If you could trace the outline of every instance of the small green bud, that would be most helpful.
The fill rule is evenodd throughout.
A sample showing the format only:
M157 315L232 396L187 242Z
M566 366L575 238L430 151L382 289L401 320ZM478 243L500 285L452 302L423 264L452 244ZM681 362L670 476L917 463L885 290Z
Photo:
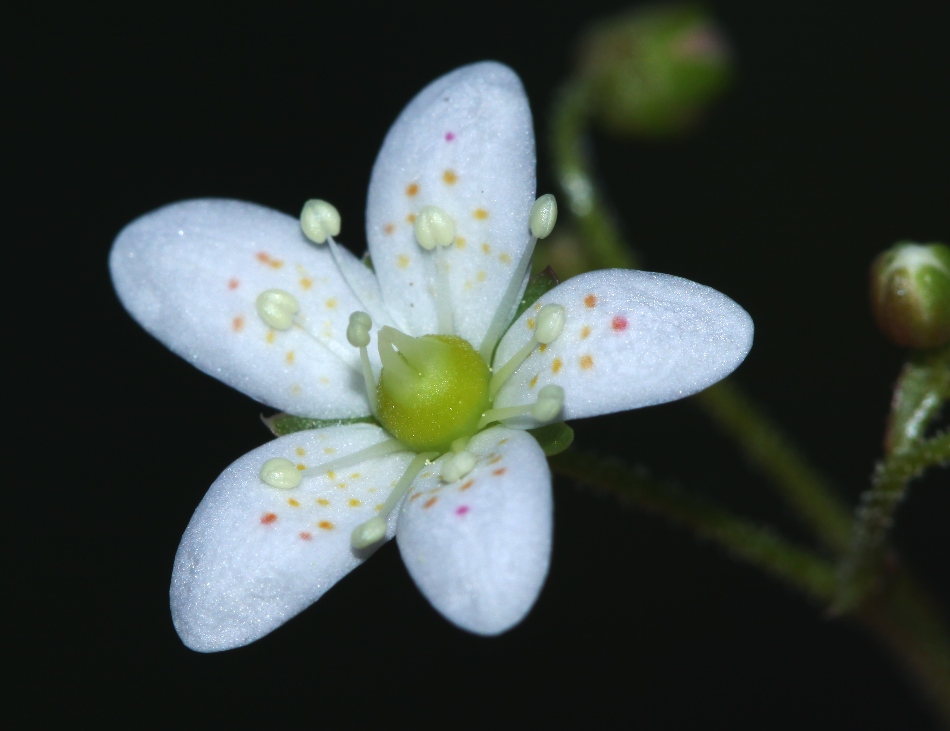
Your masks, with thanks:
M950 247L937 243L921 245L908 242L901 242L879 255L871 266L871 305L878 326L889 339L899 345L917 348L930 348L950 343Z
M729 48L724 38L703 8L696 5L645 6L593 27L582 40L579 57L579 73L590 85L594 115L611 131L617 134L652 137L673 135L687 131L699 120L705 108L726 89L731 79L732 69Z

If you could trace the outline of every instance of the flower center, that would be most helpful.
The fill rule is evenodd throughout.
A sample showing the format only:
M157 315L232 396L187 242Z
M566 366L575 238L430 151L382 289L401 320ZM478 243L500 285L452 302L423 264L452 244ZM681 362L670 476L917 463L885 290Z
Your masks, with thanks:
M377 418L391 434L415 451L447 452L454 441L472 436L477 432L482 416L490 406L489 389L491 374L486 363L466 340L452 335L432 335L412 337L390 327L379 329L378 340L379 353L383 365L377 389Z

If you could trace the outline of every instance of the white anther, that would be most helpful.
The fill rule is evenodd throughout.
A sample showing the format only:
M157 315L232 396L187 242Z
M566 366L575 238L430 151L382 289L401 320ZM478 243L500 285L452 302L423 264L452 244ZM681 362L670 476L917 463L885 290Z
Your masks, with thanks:
M349 322L346 333L347 339L352 346L360 348L364 348L368 346L370 342L370 337L369 332L372 325L372 321L368 313L357 311L350 315Z
M530 228L532 235L540 239L546 238L552 231L556 223L558 209L555 197L551 194L545 194L537 199L533 205L530 214Z
M265 462L262 466L260 472L261 479L269 486L281 489L291 489L297 487L300 483L302 479L302 474L290 460L283 458L273 458Z
M467 450L463 450L456 453L451 453L445 457L442 464L441 473L442 480L448 483L454 482L466 476L477 465L477 457L472 453Z
M299 312L300 308L298 301L292 294L283 290L271 289L263 292L257 297L256 306L258 314L267 325L277 330L288 330L293 324L294 316Z
M424 206L416 218L414 224L414 231L417 242L426 250L431 250L437 246L447 246L455 240L455 224L444 210L435 206Z
M535 339L542 344L549 344L555 340L561 333L563 329L565 320L565 311L564 307L556 304L549 304L542 307L538 313L536 320Z
M564 400L564 389L556 385L546 385L539 391L537 402L531 407L531 417L538 421L545 422L553 420L558 414L563 406Z
M339 212L332 204L320 199L311 199L305 203L300 215L301 228L306 237L315 243L322 244L326 242L328 236L337 236L341 229L341 218Z
M387 523L382 517L376 516L361 524L354 529L351 535L351 544L354 548L359 549L368 547L378 542L386 535L387 529Z

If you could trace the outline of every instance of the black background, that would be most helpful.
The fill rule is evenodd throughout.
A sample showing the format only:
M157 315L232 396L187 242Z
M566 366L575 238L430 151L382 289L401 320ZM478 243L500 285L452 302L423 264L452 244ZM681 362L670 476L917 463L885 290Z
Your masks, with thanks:
M494 57L521 73L533 107L539 139L539 191L554 190L544 138L552 92L570 69L572 43L587 22L623 8L623 3L588 0L571 4L395 3L380 11L356 2L179 10L167 4L40 6L7 22L8 176L13 198L4 219L9 363L14 369L7 480L8 652L16 677L12 708L39 718L146 724L175 720L190 725L236 722L335 728L413 720L427 726L534 726L684 728L715 723L737 728L930 728L930 717L883 650L853 626L833 621L780 585L673 527L568 484L555 484L556 534L551 575L534 611L520 627L494 640L468 636L440 618L415 589L391 544L300 617L249 648L206 657L180 644L170 622L166 592L177 540L206 488L227 464L266 439L255 403L192 369L151 340L121 309L111 290L105 263L111 241L125 222L164 203L196 196L240 197L295 214L306 197L328 197L344 215L343 241L361 252L365 188L378 145L401 107L429 81L463 63ZM756 346L736 377L788 427L852 502L869 481L902 352L877 336L866 310L866 270L872 255L897 239L950 240L950 95L946 12L936 3L712 2L711 6L735 45L737 83L693 137L677 143L632 145L598 137L594 141L611 198L650 267L718 287L746 307L757 322ZM623 456L800 538L806 535L733 449L689 402L576 424L579 445ZM946 471L922 482L902 510L896 542L942 601L950 599L947 565L948 481Z

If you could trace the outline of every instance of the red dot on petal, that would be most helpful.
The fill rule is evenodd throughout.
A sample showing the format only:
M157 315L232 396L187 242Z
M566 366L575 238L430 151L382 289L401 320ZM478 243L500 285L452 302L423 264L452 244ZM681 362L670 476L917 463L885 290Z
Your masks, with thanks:
M261 517L260 522L265 525L274 523L277 519L277 515L274 513L266 513Z
M455 512L458 516L465 515L468 511L469 513L470 507L465 505L464 505L459 507L458 507Z
M628 326L628 322L627 318L621 315L617 315L612 319L611 328L616 332L621 332L626 330Z
M450 131L445 134L445 140L448 142L452 142L455 138L455 134Z

